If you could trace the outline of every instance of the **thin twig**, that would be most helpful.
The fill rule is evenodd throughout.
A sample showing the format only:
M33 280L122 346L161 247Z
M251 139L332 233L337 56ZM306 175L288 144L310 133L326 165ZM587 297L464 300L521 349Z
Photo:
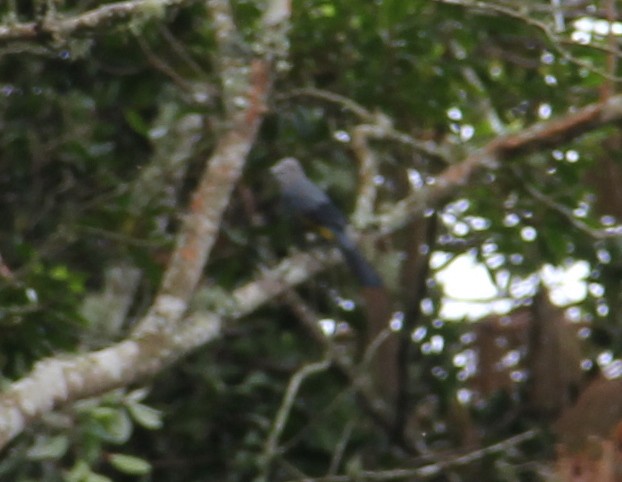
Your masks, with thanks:
M381 139L392 140L408 146L417 151L434 159L440 160L444 163L449 163L449 157L432 142L418 140L407 134L399 131L393 128L389 118L382 114L372 112L362 106L350 98L341 95L336 93L315 88L305 88L293 90L284 95L278 96L281 99L287 99L296 96L306 96L316 98L336 104L356 115L365 124L367 124L367 137L375 139Z
M324 360L319 362L309 364L304 366L293 375L288 385L280 407L278 410L271 429L264 445L262 460L264 476L268 475L269 469L272 461L278 452L278 441L284 429L296 397L304 380L310 376L330 368L331 360Z
M444 471L456 467L466 465L490 455L509 450L526 441L534 438L539 435L539 431L535 430L529 430L487 447L446 460L412 469L400 469L380 471L362 471L349 475L327 476L323 477L294 479L288 482L350 482L351 480L368 481L387 481L411 478L417 478L421 479L433 477L438 475Z
M111 240L130 246L137 246L150 248L167 246L168 242L164 239L158 240L153 240L144 238L142 239L120 233L116 231L107 230L99 227L81 224L76 224L74 228L77 233L81 232L96 236L100 238L105 238Z
M461 68L462 74L464 78L476 91L478 95L477 100L480 110L484 112L488 120L489 127L497 134L504 134L506 131L505 125L494 108L489 94L486 90L484 84L475 70L467 65ZM457 41L453 40L448 44L455 59L460 59L464 54L463 48Z
M292 90L284 94L278 95L276 99L288 99L293 97L304 96L318 98L339 105L343 108L351 112L361 119L363 122L372 123L374 122L374 114L350 98L333 92L315 88L302 88Z
M619 226L610 230L603 230L592 228L575 216L571 209L556 202L552 199L539 191L529 184L525 184L525 188L529 194L550 208L561 214L563 216L575 227L581 231L596 239L620 238L622 235L622 227Z
M343 459L344 454L349 442L354 428L356 423L355 419L351 419L346 425L338 442L333 451L333 455L329 466L328 473L330 475L336 474Z
M194 60L188 52L186 47L175 37L166 25L161 25L159 29L161 34L167 41L173 50L178 56L182 60L191 68L198 77L205 78L208 76L206 71Z
M188 81L180 75L169 65L155 53L144 39L142 35L138 34L136 37L138 43L150 64L156 69L168 77L186 93L192 93L193 89Z
M390 435L393 428L393 417L386 403L377 393L370 381L370 376L368 367L371 360L388 335L387 330L383 331L369 344L363 357L363 361L356 367L344 349L335 343L320 330L317 324L318 317L313 311L295 291L289 290L283 294L283 298L318 344L324 347L333 364L349 381L349 388L339 396L344 396L353 391L357 393L364 409L370 418ZM412 448L405 445L401 447L407 452L413 453ZM293 439L287 444L292 445Z

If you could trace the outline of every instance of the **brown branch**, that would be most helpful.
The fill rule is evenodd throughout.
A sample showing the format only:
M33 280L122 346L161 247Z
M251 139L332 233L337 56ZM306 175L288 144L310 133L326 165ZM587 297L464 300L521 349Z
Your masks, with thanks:
M278 99L290 99L288 98L303 96L316 98L339 105L343 108L350 111L364 122L369 123L374 123L375 121L373 113L350 98L330 91L314 88L301 88L292 90L284 94L277 96Z
M177 39L166 25L161 25L159 30L161 34L168 43L178 58L184 62L194 73L198 78L204 79L208 77L206 72L192 57L185 46Z
M504 134L506 130L503 122L494 108L490 95L475 69L467 65L460 68L465 81L477 92L476 103L476 107L486 118L490 127L495 134L499 135ZM448 44L451 52L458 64L462 64L459 59L466 55L462 46L457 41L453 40Z
M560 0L551 0L551 11L553 18L556 33L563 32L565 28L564 13L562 9Z
M441 205L472 180L474 176L486 169L497 169L503 161L541 149L559 146L597 128L622 121L622 94L608 98L603 102L592 104L559 118L535 124L515 134L510 134L496 138L488 144L474 152L462 161L447 168L436 177L433 184L419 190L397 203L391 211L379 217L378 221L382 232L392 232L407 223L427 208Z
M146 334L134 337L98 351L72 357L50 358L37 363L29 375L7 387L0 395L0 448L4 447L12 438L24 430L32 420L60 405L71 401L96 395L153 375L183 355L219 336L222 314L208 313L196 313L181 322L179 329L173 336L163 333ZM278 295L291 286L305 281L310 275L329 263L330 258L337 262L336 252L329 256L319 250L313 253L304 253L285 260L257 280L236 290L232 295L233 307L227 314L229 318L239 318L251 312L264 303Z
M151 66L162 73L169 78L184 92L192 94L194 89L192 83L188 81L182 76L179 74L167 63L159 56L153 50L145 40L141 34L135 36L143 53Z
M4 261L0 253L0 278L2 278L5 280L9 280L13 279L14 276L12 271L11 270Z
M215 26L221 66L221 82L226 103L230 106L225 124L230 127L220 138L194 193L170 262L163 278L161 288L149 313L137 326L136 334L159 330L177 323L187 308L188 303L194 292L219 231L222 217L234 187L240 177L248 154L253 144L265 110L265 104L270 85L268 60L258 59L251 61L249 74L248 63L242 68L240 59L233 55L232 44L237 44L238 38L229 4L223 0L209 0L208 8ZM235 84L235 89L228 87Z
M139 340L126 340L108 348L75 358L63 359L49 359L38 362L30 374L5 390L0 397L0 447L4 446L33 420L44 413L51 411L56 406L70 400L89 397L132 382L158 370L166 362L165 358L153 356L163 344L163 340L155 337Z
M101 25L119 19L123 19L142 12L149 13L158 8L167 8L173 6L193 3L198 0L132 0L103 5L94 9L71 17L49 16L42 22L10 23L0 26L0 41L23 40L32 40L47 36L58 36L69 35L77 32L95 29Z

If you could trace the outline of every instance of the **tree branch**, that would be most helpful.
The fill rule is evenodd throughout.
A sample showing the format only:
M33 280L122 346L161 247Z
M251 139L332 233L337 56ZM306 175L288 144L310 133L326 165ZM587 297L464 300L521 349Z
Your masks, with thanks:
M327 370L331 364L330 360L323 360L323 361L312 363L304 366L295 373L291 378L279 409L275 418L269 434L265 442L262 456L263 472L264 477L267 479L271 463L278 452L278 442L287 422L290 413L297 394L304 380L310 376L316 373Z
M222 217L234 187L241 175L248 154L253 144L264 113L266 100L271 83L268 60L254 59L248 64L241 61L234 47L239 42L229 3L225 0L209 0L208 9L215 26L221 70L221 81L225 103L228 107L225 123L229 128L220 138L194 193L170 262L164 275L161 288L149 313L137 326L136 334L163 329L167 324L170 329L178 322L185 311L196 287L219 231Z
M403 132L394 129L391 124L390 119L381 113L377 113L371 112L351 99L336 93L320 89L312 88L297 89L279 97L283 99L300 96L310 97L315 98L336 104L357 116L366 126L365 136L370 139L381 139L395 141L408 146L414 150L433 159L441 161L445 164L449 164L449 159L447 153L441 148L431 141L423 141L415 138Z
M0 448L4 447L10 440L23 431L30 422L59 405L100 394L143 379L156 373L191 351L218 337L223 318L236 319L245 316L293 285L299 284L328 264L331 258L334 263L339 259L336 252L325 253L319 250L314 253L302 253L284 261L258 279L235 290L232 295L232 308L227 310L194 313L183 320L173 335L164 331L143 333L101 350L81 355L51 358L39 361L29 375L11 385L0 394Z
M622 95L617 95L598 103L592 104L559 118L535 124L519 132L499 137L474 152L465 159L445 169L437 176L432 184L415 192L398 202L391 211L379 217L377 221L382 232L391 232L403 226L427 208L439 206L452 197L460 189L469 183L474 176L486 169L498 169L502 162L540 149L551 148L561 145L597 128L622 121Z
M337 476L331 476L312 478L297 479L288 482L348 482L352 480L369 481L386 481L404 479L411 479L415 478L420 479L428 478L439 475L443 471L457 466L466 465L483 458L489 455L509 450L526 441L534 438L538 435L538 431L534 430L530 430L497 443L489 446L466 454L413 469L399 469L379 471L361 471L354 474Z
M125 18L138 13L152 13L158 10L173 6L194 3L199 0L133 0L103 5L92 10L73 16L68 17L50 16L42 22L10 23L0 26L0 41L23 40L33 40L47 35L54 36L65 36L82 31L92 30L107 22Z

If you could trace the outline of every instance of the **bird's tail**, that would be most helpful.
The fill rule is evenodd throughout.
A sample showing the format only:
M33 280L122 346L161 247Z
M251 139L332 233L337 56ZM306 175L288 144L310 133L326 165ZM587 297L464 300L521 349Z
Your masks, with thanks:
M348 236L346 231L335 233L337 243L347 264L362 286L367 287L378 287L383 286L383 281L378 273L366 259L362 254L352 239Z

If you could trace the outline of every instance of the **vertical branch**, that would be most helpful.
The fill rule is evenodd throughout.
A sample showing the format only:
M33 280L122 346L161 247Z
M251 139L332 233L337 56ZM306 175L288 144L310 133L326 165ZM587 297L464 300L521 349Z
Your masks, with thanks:
M377 161L367 142L368 137L375 126L366 124L362 124L355 127L352 132L352 148L359 162L359 189L354 212L352 217L356 226L362 226L368 224L373 212L373 207L376 200L377 191L374 180L375 177L378 173L378 168Z
M393 303L389 292L386 286L366 286L360 291L365 303L365 312L367 320L366 345L376 340L382 340L374 354L370 366L374 387L378 392L379 396L393 409L398 391L398 340L396 334L392 332L390 326L393 310ZM360 225L369 224L369 220L373 214L377 191L375 183L375 178L378 173L378 162L374 153L368 143L369 138L385 138L392 129L390 120L378 112L374 117L374 124L361 124L353 129L352 138L352 147L359 162L359 193L354 215L355 224Z

